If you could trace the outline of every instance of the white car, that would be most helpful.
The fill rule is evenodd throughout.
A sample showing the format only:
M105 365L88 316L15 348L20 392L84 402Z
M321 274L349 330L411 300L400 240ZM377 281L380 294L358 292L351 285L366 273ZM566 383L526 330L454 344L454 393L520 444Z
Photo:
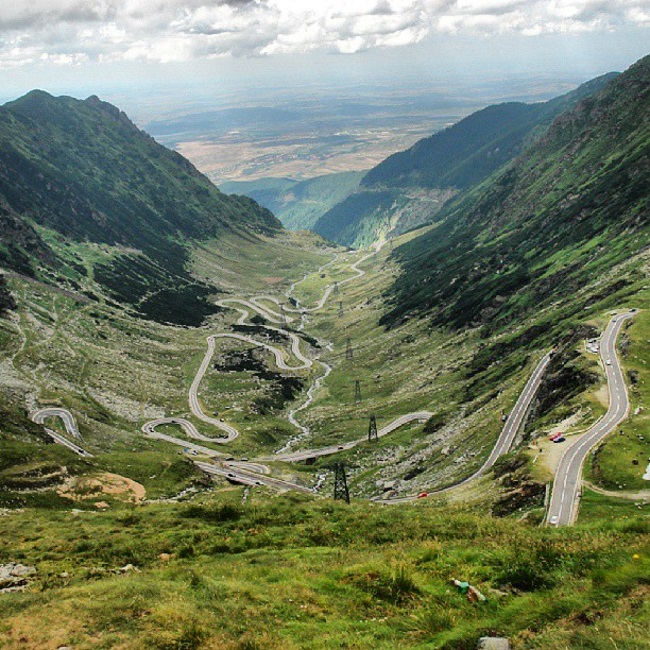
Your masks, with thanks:
M558 517L557 515L553 515L550 519L549 523L551 524L549 525L556 525L558 522Z
M607 359L606 361L606 365L611 366L611 360Z

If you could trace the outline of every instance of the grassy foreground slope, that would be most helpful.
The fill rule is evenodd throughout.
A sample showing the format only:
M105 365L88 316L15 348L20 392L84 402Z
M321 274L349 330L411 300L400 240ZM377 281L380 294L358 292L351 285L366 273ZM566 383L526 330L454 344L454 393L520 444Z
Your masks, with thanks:
M529 527L515 520L491 519L465 508L420 503L398 509L363 503L348 507L332 502L313 503L292 495L269 500L264 494L251 493L243 506L241 487L219 495L206 495L190 504L152 504L142 508L124 507L105 512L18 512L0 518L5 557L38 563L39 572L28 593L1 594L3 648L49 648L64 645L80 648L137 648L318 649L346 647L363 649L438 648L474 650L480 635L508 635L515 649L606 648L637 650L645 643L650 612L650 540L647 521L625 519L559 531ZM471 603L450 584L453 578L470 581L488 598L485 602ZM137 570L122 569L131 563Z

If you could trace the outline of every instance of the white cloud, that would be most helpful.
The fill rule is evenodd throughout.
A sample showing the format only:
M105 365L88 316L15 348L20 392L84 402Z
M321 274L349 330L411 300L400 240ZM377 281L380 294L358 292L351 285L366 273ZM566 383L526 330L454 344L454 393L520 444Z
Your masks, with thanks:
M95 60L184 61L222 56L251 56L306 52L316 50L353 53L374 48L406 47L434 33L487 34L515 33L532 36L547 33L576 33L629 26L650 25L649 0L321 0L311 3L301 0L14 0L0 7L0 67L43 60L63 65Z

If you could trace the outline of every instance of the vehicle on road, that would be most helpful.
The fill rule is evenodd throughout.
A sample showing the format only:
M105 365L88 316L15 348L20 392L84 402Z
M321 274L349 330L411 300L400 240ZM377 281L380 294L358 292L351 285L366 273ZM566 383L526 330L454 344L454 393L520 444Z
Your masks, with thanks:
M606 365L611 366L611 360L609 359L606 360Z
M556 525L558 522L558 517L559 516L555 515L551 517L549 523L552 525Z
M424 498L428 497L428 493L426 492L422 492L417 495L417 499Z

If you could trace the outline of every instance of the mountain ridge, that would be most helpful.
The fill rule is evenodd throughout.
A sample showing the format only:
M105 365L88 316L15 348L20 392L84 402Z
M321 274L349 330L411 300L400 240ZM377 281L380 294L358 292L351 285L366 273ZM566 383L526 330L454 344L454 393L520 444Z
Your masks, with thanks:
M517 155L548 127L556 116L585 97L595 92L615 78L618 73L608 73L583 84L573 91L547 101L533 104L510 102L487 106L443 130L419 141L409 149L394 154L372 169L362 179L360 189L323 215L313 227L318 234L344 245L370 245L376 239L402 233L411 228L432 221L449 198L469 190L482 182ZM434 192L446 199L433 205L408 195L415 190ZM407 225L402 225L389 217L396 208L411 216Z
M456 327L479 325L493 330L549 299L563 297L587 283L592 277L648 246L649 211L647 189L650 184L650 130L644 117L650 112L650 57L646 57L609 83L599 93L581 100L576 106L558 116L546 134L491 179L474 189L442 211L437 228L400 248L396 254L405 271L394 287L394 307L381 321L391 327L409 314L428 315L435 324Z
M108 292L138 309L149 304L147 296L162 279L174 288L164 312L174 319L174 297L190 291L193 296L188 304L216 289L195 281L189 272L191 240L203 240L231 233L235 236L272 235L283 228L273 214L247 197L224 195L184 157L156 143L152 137L137 128L123 111L93 95L85 100L53 96L41 90L35 90L0 107L0 263L14 271L44 279L52 272L70 276L70 281L78 283L83 270L53 252L54 241L103 244L121 249L117 260L97 265L96 277ZM114 277L117 266L131 281L128 291L118 290L120 281ZM148 315L156 317L155 310L147 309Z

